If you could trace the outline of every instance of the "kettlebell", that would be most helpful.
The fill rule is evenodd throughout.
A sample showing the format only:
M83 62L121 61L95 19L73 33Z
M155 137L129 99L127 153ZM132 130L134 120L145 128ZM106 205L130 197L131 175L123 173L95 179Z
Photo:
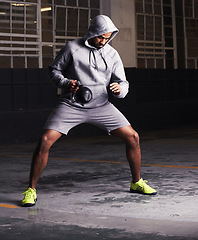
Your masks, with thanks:
M75 95L76 101L81 103L84 104L89 102L92 98L92 91L87 87L82 86L84 85L80 85L78 90L77 91Z

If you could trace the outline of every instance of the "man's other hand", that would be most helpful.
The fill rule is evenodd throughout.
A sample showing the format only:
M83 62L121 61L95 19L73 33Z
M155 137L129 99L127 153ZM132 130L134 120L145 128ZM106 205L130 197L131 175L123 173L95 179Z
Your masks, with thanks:
M121 88L119 84L115 82L110 84L110 90L114 93L112 94L119 95L121 92Z
M78 84L77 80L71 80L68 85L68 88L71 93L76 93L79 88L79 84Z

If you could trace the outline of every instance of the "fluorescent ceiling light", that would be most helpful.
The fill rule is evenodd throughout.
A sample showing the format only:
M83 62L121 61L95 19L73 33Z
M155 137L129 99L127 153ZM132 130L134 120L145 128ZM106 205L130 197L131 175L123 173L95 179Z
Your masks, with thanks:
M12 6L24 6L24 4L22 3L12 3Z
M53 45L51 44L47 45L43 45L41 46L48 47L53 47Z
M52 7L44 7L46 8L41 8L41 12L50 11L52 10Z
M31 6L31 4L17 3L12 3L12 6L19 6L20 7L26 5L27 6Z

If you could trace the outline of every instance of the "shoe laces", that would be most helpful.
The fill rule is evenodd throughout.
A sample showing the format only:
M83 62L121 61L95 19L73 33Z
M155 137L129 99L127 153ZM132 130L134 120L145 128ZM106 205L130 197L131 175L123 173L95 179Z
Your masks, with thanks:
M147 186L148 181L147 180L143 180L142 184L143 182L142 186L143 184L143 187Z
M26 197L29 197L33 194L34 190L34 189L29 188L23 193L22 194L22 195L26 195Z
M147 182L149 181L145 180L142 179L141 185L140 183L138 186L140 189L144 189L147 185Z

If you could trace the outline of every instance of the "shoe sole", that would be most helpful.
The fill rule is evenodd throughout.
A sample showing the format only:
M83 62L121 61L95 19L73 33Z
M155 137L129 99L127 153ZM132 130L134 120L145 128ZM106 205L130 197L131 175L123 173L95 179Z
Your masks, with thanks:
M23 207L32 207L36 204L37 200L38 199L35 199L35 203L33 204L34 203L29 203L23 204Z
M136 193L146 195L156 195L158 193L156 192L150 193L146 193L139 191L131 189L130 190L131 193Z

